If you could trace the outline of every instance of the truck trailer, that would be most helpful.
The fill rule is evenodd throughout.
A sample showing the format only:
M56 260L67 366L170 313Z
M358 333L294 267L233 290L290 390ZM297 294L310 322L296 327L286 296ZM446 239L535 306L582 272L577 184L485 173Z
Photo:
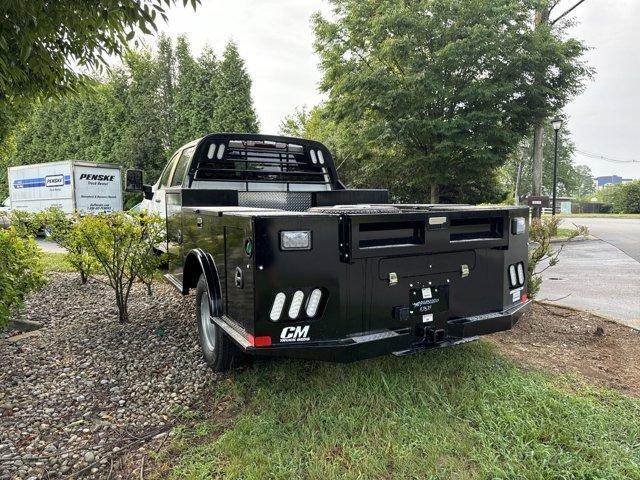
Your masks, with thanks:
M74 212L93 213L118 211L122 210L122 189L121 168L116 165L69 160L64 161L9 167L8 174L11 209L32 212L38 212L54 206L69 214Z
M388 354L405 355L473 340L479 336L510 329L528 307L527 274L528 207L390 203L388 190L350 190L340 181L330 152L322 143L298 138L249 134L212 134L185 145L174 154L155 185L142 185L142 171L127 171L127 189L144 191L144 208L166 218L168 266L166 279L185 296L195 290L198 335L206 362L217 372L236 366L244 355L263 355L345 362Z

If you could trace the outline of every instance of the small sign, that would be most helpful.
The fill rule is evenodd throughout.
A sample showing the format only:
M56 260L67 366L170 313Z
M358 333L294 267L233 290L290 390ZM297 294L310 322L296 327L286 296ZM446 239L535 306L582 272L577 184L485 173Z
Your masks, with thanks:
M433 314L426 314L422 315L422 323L429 323L433 321Z
M64 177L65 176L61 174L59 175L50 175L45 177L45 186L48 187L60 187L65 185Z
M521 293L522 289L519 289L511 291L512 297L512 302L519 302L521 298Z
M432 297L432 293L431 288L422 288L422 298L425 299L431 299Z

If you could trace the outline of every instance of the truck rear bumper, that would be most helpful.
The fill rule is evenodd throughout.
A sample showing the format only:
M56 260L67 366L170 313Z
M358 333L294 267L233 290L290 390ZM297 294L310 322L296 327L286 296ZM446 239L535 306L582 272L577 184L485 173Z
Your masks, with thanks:
M409 327L397 330L388 330L352 336L340 339L314 342L304 342L284 344L274 344L270 346L260 347L245 344L241 345L247 354L339 362L348 362L390 354L401 356L420 352L428 349L449 346L473 340L480 336L510 329L529 308L531 301L527 301L507 310L464 318L450 320L444 333L436 342L427 335L422 336Z

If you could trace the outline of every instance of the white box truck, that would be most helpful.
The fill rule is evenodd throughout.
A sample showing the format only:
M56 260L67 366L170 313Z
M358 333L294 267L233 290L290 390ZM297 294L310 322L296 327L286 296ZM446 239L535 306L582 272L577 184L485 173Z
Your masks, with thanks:
M58 207L66 213L80 212L85 213L109 212L122 210L122 191L121 170L119 166L70 160L12 167L8 168L8 174L11 209L32 212L41 211L51 207Z

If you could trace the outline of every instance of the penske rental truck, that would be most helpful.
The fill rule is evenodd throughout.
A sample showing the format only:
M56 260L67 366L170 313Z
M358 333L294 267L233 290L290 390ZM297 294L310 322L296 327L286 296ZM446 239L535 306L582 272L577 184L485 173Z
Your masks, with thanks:
M387 190L351 190L339 180L330 151L319 142L296 138L247 134L211 134L183 146L174 154L155 185L144 185L140 169L127 171L127 190L144 192L143 209L166 218L167 239L162 248L168 255L167 280L183 294L195 291L196 321L204 357L213 370L224 371L236 365L243 355L264 355L346 362L384 354L407 355L435 347L452 345L511 328L531 303L527 296L528 207L391 203Z
M121 171L120 166L72 160L10 167L8 171L10 209L32 212L40 211L53 207L59 208L66 213L80 212L89 213L120 211L123 205Z

